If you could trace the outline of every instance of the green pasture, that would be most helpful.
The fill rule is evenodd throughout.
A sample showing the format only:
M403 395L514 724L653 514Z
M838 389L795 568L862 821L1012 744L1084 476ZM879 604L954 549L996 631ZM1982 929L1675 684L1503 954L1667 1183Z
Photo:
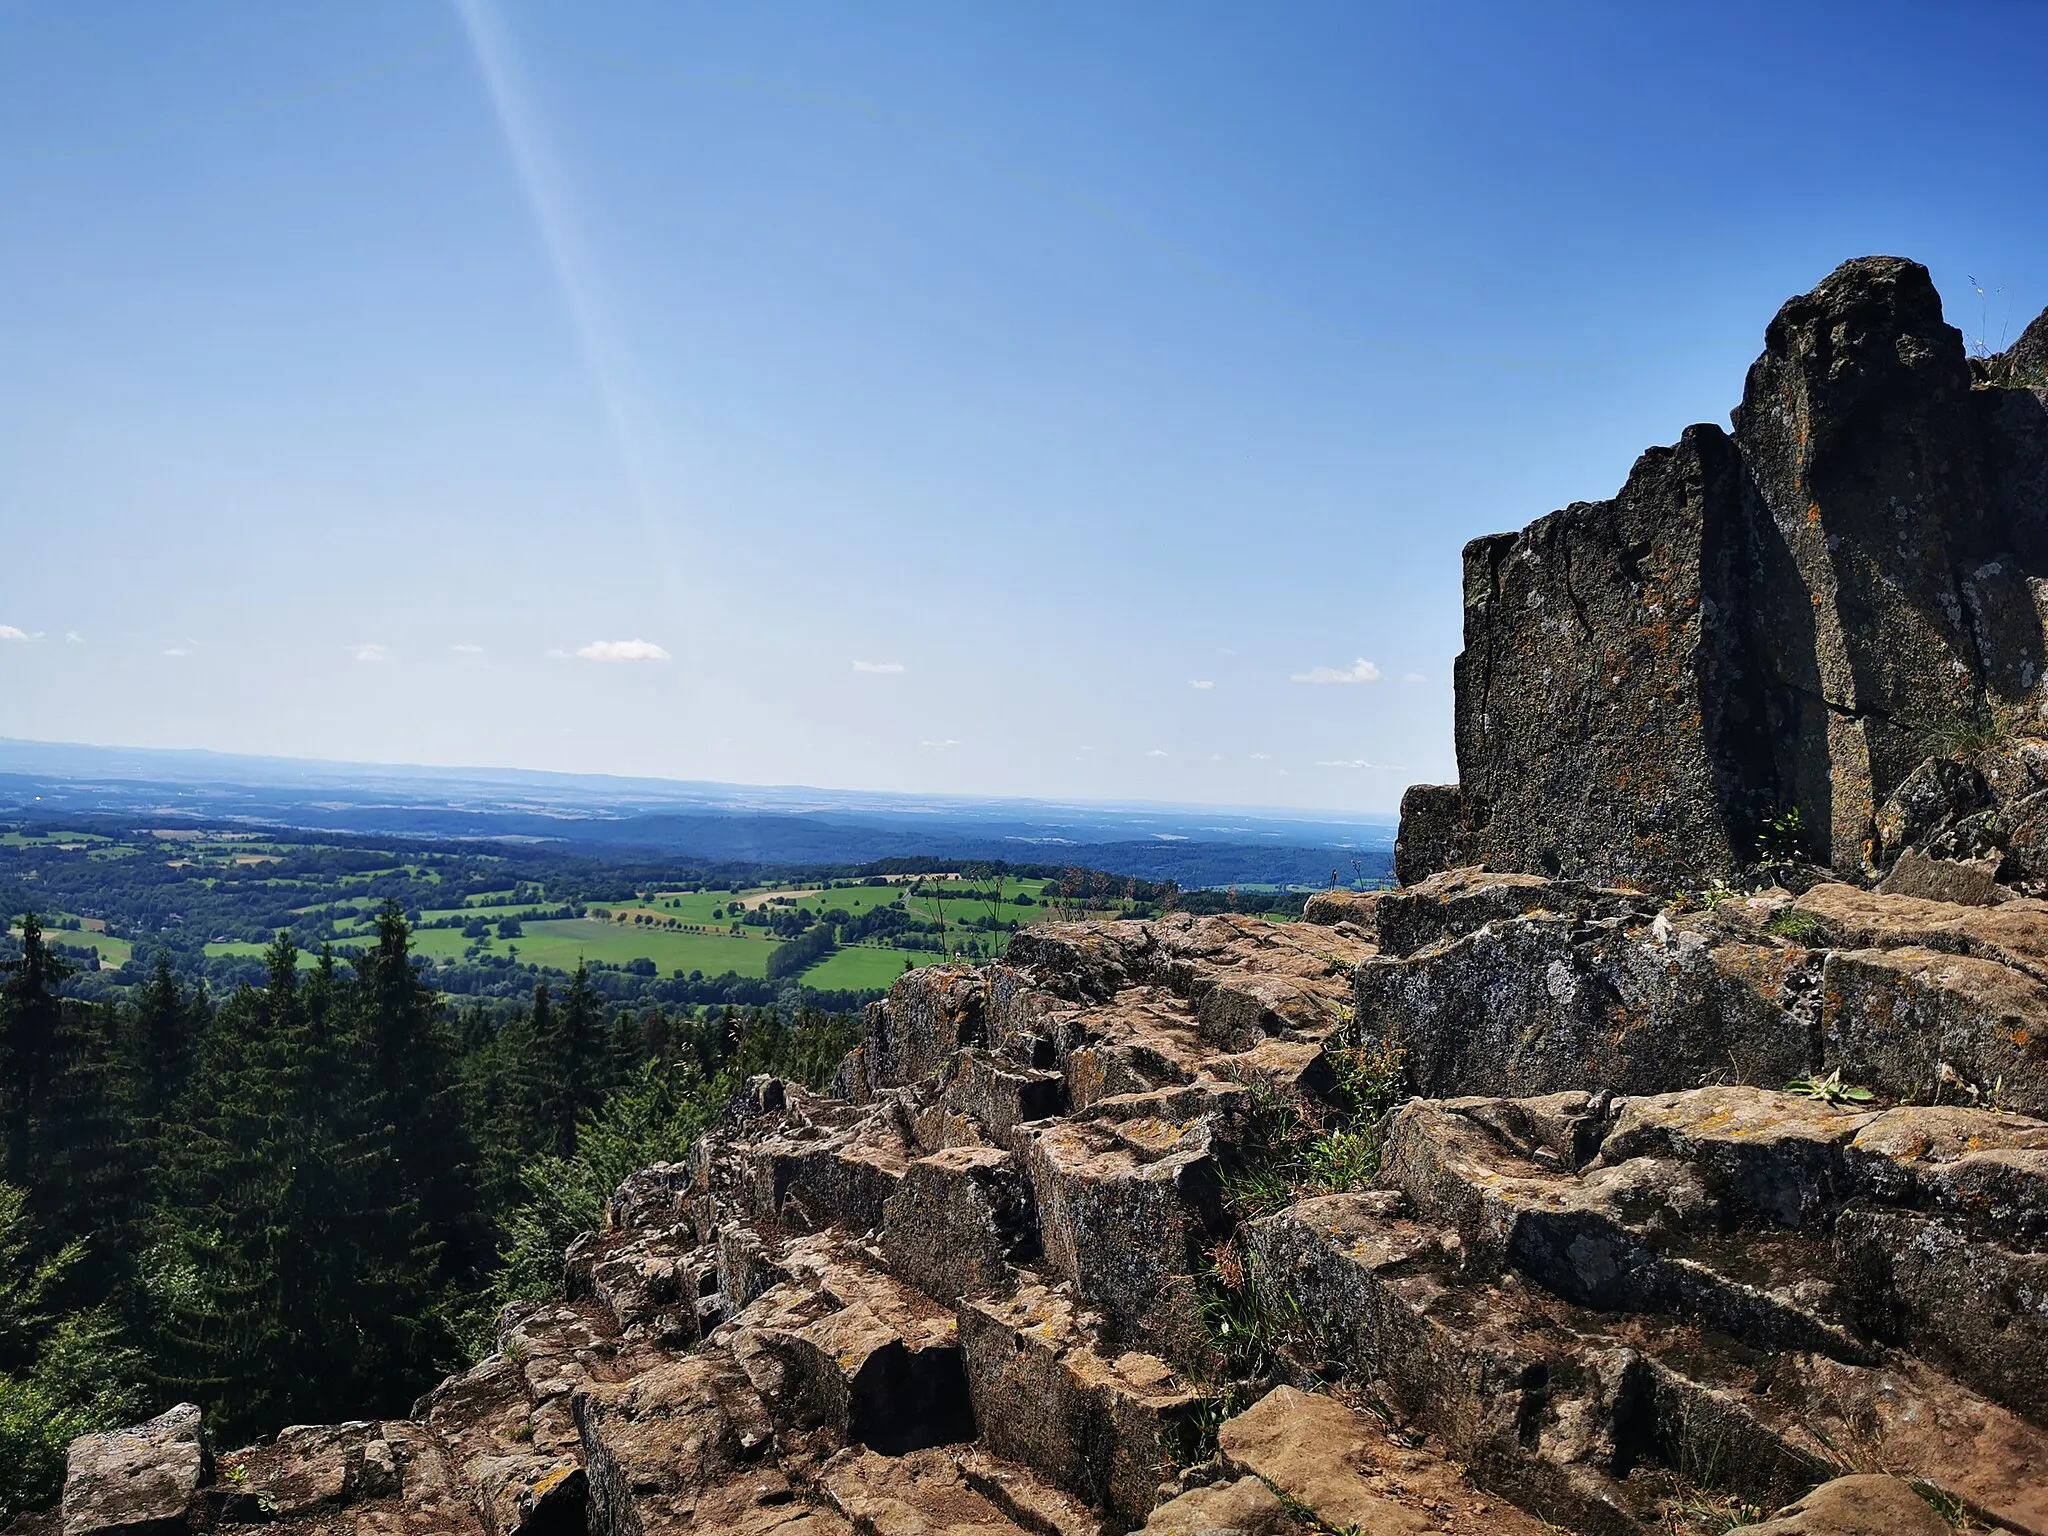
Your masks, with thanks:
M127 939L113 937L88 929L65 929L52 926L46 917L44 931L45 942L63 944L67 946L98 949L102 966L119 967L126 964L132 954L133 944ZM17 921L9 925L8 932L18 937L22 931Z
M638 928L587 918L524 923L522 937L510 941L493 939L487 954L504 954L516 948L519 961L571 972L581 960L621 965L635 959L651 959L664 977L676 970L701 971L708 977L732 971L744 976L761 977L777 942L773 939ZM413 935L414 952L435 958L459 960L474 941L465 939L459 929L422 929Z
M804 985L821 990L877 990L887 988L905 971L907 961L913 967L937 963L945 957L925 952L904 951L864 945L841 947L806 970L800 978Z

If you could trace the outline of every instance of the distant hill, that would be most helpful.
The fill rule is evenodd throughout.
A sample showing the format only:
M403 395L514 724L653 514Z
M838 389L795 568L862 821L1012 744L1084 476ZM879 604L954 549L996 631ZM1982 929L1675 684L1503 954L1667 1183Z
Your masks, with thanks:
M40 815L85 813L191 819L418 838L488 838L542 841L621 861L662 855L775 864L861 863L890 858L978 859L1078 865L1193 887L1327 883L1332 875L1377 877L1391 868L1394 819L1282 810L908 795L491 769L372 765L0 739L0 810Z

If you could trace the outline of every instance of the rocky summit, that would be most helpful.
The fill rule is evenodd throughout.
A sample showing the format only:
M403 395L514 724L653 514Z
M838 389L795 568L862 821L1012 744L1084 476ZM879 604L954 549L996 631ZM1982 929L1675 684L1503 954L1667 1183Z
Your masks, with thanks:
M1727 431L1701 424L1642 456L1613 500L1568 506L1519 532L1475 540L1464 552L1465 648L1455 667L1458 786L1417 786L1404 801L1399 870L1404 879L1463 864L1663 888L1730 878L1762 856L1805 859L1847 876L1882 872L1914 835L1922 765L1993 734L2039 730L2048 693L2048 372L2048 316L1999 357L1970 359L1923 266L1896 258L1854 260L1778 312ZM2029 881L2048 876L2041 779L2022 774L1951 790L1956 819L1996 812L1963 835L1969 858L1995 850Z
M63 1505L28 1526L60 1536L173 1536L202 1529L511 1536L1332 1533L1938 1533L1961 1527L2048 1536L2048 752L2040 727L2048 543L2043 323L2004 357L1970 361L1913 263L1851 262L1774 321L1731 434L1705 427L1644 458L1615 502L1577 506L1466 552L1467 649L1458 669L1459 787L1418 787L1403 810L1400 890L1315 895L1297 923L1232 916L1032 927L998 964L921 969L898 980L826 1093L757 1076L682 1163L641 1170L565 1255L559 1297L506 1311L491 1354L390 1421L292 1427L249 1449L210 1450L194 1407L72 1445Z

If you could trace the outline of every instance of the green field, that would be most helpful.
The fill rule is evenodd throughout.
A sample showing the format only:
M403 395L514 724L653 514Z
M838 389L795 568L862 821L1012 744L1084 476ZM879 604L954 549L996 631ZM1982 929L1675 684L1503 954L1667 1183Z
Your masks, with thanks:
M768 958L782 942L767 929L747 925L732 934L738 908L842 910L853 916L901 901L917 916L936 921L942 910L927 881L926 894L911 898L906 884L811 887L763 886L740 891L656 891L626 902L595 903L581 919L536 919L530 914L550 908L546 901L511 902L512 889L470 897L463 906L423 909L421 923L481 917L492 929L481 955L515 954L519 962L570 973L581 960L618 966L641 959L652 961L660 975L765 977ZM906 968L939 963L949 957L935 952L856 944L835 951L803 974L803 984L822 990L870 991L887 988ZM943 915L958 945L1007 947L1008 933L985 934L961 925L990 915L989 888L944 881ZM1029 925L1055 916L1044 898L1046 882L1004 880L997 917ZM411 938L414 953L433 961L462 961L478 943L457 927L419 926ZM258 942L208 944L208 955L261 956L266 946ZM334 942L345 947L372 937L369 910L360 910L363 924L341 932ZM367 897L328 894L317 910L377 905ZM521 920L522 934L510 941L497 936L496 925L509 917ZM1014 899L1021 890L1034 900L1020 907Z
M86 929L62 929L49 926L46 921L45 938L48 942L74 947L98 949L102 966L119 967L126 964L132 953L133 945L129 940ZM10 925L8 931L18 937L20 931L19 923Z
M634 959L651 959L664 976L678 970L716 976L731 971L747 977L762 977L777 941L763 937L739 937L637 928L588 918L525 923L522 937L510 941L494 939L487 953L504 954L516 949L519 961L571 972L581 960L622 965ZM422 929L412 936L415 952L438 959L459 959L474 941L465 939L459 929Z
M914 967L940 962L945 957L929 952L915 952L860 945L840 948L805 971L800 978L804 985L821 990L875 990L887 988L905 971L907 962Z

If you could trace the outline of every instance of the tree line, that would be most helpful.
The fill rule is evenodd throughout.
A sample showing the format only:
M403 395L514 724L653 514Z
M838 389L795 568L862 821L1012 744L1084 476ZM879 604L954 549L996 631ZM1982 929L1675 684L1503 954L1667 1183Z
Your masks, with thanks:
M193 1399L205 1406L218 1443L237 1444L290 1423L401 1415L420 1392L487 1349L490 1320L506 1300L552 1289L566 1239L595 1224L617 1178L648 1162L680 1156L745 1075L765 1070L822 1083L856 1035L846 1017L763 1007L675 1015L614 1010L582 968L559 990L540 984L520 1011L451 1010L424 980L395 900L378 914L374 944L349 958L303 957L287 933L270 944L261 981L216 996L182 981L165 956L128 999L92 1003L66 993L71 969L30 914L0 986L0 1520L56 1497L68 1439Z

